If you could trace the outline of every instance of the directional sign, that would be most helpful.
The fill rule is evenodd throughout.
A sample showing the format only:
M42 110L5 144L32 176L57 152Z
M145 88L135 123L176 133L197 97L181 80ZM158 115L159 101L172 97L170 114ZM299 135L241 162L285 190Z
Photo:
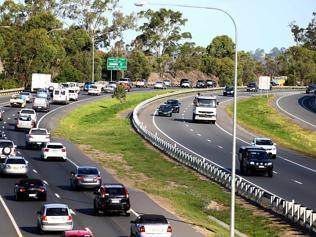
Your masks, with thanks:
M127 59L125 58L108 58L107 61L107 70L118 70L123 71L127 70Z

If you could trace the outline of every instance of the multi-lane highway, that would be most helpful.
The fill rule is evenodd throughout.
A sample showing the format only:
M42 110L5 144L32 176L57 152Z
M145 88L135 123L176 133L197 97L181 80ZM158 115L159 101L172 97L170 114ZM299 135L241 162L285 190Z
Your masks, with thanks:
M146 124L148 129L171 142L191 153L207 158L228 169L231 169L231 161L232 139L231 135L232 127L231 120L224 110L225 106L233 99L229 97L218 96L219 102L217 124L213 125L202 123L192 123L192 106L193 96L180 98L182 104L181 109L179 114L173 114L172 118L153 116L159 103L165 102L164 100L154 103L144 109L140 115L140 120ZM258 176L245 176L246 179L273 193L289 200L293 200L315 210L316 206L314 199L316 196L316 190L314 187L314 181L316 178L316 161L303 155L278 146L278 155L276 160L274 160L274 174L273 178ZM243 145L247 145L256 135L248 132L239 127L237 135L238 137L237 148ZM240 93L239 96L246 96L252 93ZM239 163L237 162L237 168L239 168Z
M129 189L133 212L130 217L116 215L104 216L95 216L93 213L93 193L90 191L71 191L69 184L70 173L77 165L93 165L99 168L103 178L103 182L116 182L114 178L101 167L86 156L74 145L67 141L60 140L67 148L68 158L68 162L52 161L44 161L40 159L40 150L30 150L25 148L25 132L14 130L15 118L19 109L8 107L4 107L5 111L5 116L1 126L7 138L13 140L17 146L17 151L29 161L29 177L39 178L45 181L48 185L48 194L46 203L66 203L75 213L74 220L75 228L82 227L89 227L96 236L127 237L130 233L130 221L134 219L139 213L152 213L165 215L169 220L173 228L174 237L201 237L202 235L196 232L190 225L178 220L176 217L160 207L156 204L144 193L133 189ZM12 225L16 224L18 228L18 236L37 236L36 221L36 212L40 209L42 202L34 201L15 201L13 192L15 183L21 178L18 177L0 177L0 194L4 201L4 205L0 205L0 228L5 226L6 236L17 236L16 231ZM102 97L93 97L81 94L78 102L63 106L52 105L50 113L39 113L40 120L38 127L46 127L50 129L56 126L58 119L64 114L77 105L101 98ZM9 97L0 97L0 105L7 104ZM4 209L6 207L14 219L13 224Z

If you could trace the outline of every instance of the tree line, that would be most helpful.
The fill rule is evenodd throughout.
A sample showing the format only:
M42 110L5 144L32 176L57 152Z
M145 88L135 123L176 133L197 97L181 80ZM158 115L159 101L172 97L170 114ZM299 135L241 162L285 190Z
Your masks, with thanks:
M119 0L62 0L58 1L34 0L26 0L22 2L16 2L12 0L5 0L0 6L0 58L4 69L0 76L0 87L5 88L30 85L31 73L50 73L56 82L72 81L81 82L90 81L92 72L92 48L97 49L94 57L95 67L94 72L95 80L109 80L109 73L106 69L106 58L111 57L128 57L128 69L123 75L134 80L147 79L152 72L158 72L162 78L165 74L175 75L179 71L201 71L208 75L217 77L221 86L232 83L233 79L234 55L235 44L230 37L223 35L214 38L207 47L198 46L192 41L190 32L183 32L182 28L187 21L180 12L162 8L158 11L148 10L127 15L122 13ZM316 13L306 28L298 26L293 22L289 27L297 45L279 51L274 49L277 53L264 56L262 60L258 60L251 52L239 51L238 56L238 84L243 85L257 79L259 75L280 76L288 76L287 85L304 85L316 82ZM124 42L124 33L128 30L135 30L138 34L132 42Z

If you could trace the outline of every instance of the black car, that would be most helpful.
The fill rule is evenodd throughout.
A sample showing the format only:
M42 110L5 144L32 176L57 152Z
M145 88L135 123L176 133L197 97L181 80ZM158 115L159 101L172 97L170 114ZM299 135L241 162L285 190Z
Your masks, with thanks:
M205 80L198 80L196 83L196 88L206 88L206 84Z
M225 89L224 87L223 96L227 96L230 95L234 96L234 87L232 86L226 86Z
M170 105L172 108L172 112L177 113L179 113L180 109L180 106L181 104L178 100L174 99L169 99L171 100L166 100L168 101L164 104Z
M246 90L250 92L252 91L253 92L257 92L258 91L258 87L256 82L250 82L249 84L248 82L247 89Z
M312 93L316 93L316 84L312 84L310 85L306 88L306 92L307 94Z
M38 179L23 179L18 182L20 183L16 183L14 191L15 193L15 198L17 201L22 200L27 200L32 199L37 200L46 201L47 195L47 189L46 185L42 180Z
M96 215L103 214L101 213L105 214L109 212L119 212L123 213L127 216L130 216L130 209L131 205L130 204L129 195L127 190L124 186L123 184L103 184L98 190L94 192L95 196L94 201L94 211Z
M251 146L244 146L240 147L238 156L240 164L240 171L241 175L248 175L252 173L262 173L266 174L270 177L274 176L273 175L273 163L270 156L268 154L265 149Z
M167 116L171 117L172 115L173 109L171 105L167 104L162 104L164 105L160 105L158 109L158 115L161 116Z

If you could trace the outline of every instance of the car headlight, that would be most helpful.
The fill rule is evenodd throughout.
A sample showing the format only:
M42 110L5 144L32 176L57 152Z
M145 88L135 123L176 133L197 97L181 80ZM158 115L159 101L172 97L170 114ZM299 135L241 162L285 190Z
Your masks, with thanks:
M268 162L268 166L272 166L272 162Z
M250 165L254 165L256 164L252 161L251 163L250 161Z

